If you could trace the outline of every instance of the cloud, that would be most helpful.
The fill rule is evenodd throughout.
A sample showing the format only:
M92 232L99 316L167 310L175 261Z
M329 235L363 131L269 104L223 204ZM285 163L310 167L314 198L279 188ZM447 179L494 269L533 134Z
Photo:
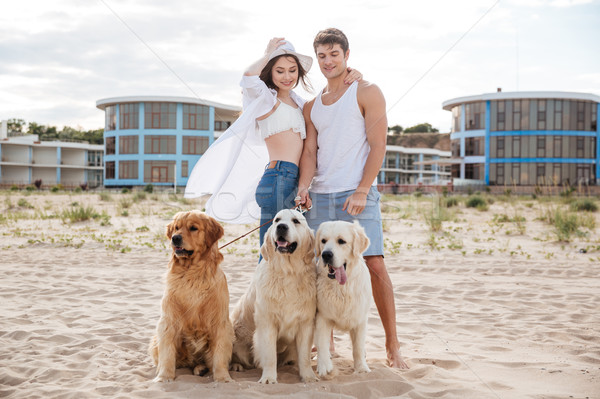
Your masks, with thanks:
M389 112L389 123L407 125L428 121L443 130L449 124L449 114L441 109L441 101L460 96L493 91L500 86L506 91L516 90L517 64L516 36L518 31L521 87L581 87L581 80L575 77L597 72L600 56L593 48L600 31L597 22L598 12L589 2L543 1L506 1L498 4L422 79L424 73L496 2L475 0L404 2L388 0L348 0L343 4L310 0L293 7L282 7L267 1L174 0L168 4L161 0L102 0L82 3L78 0L35 1L23 0L3 5L3 14L8 16L0 27L0 118L21 117L43 124L79 124L89 129L103 127L103 113L94 106L100 98L142 94L189 96L237 105L241 103L239 82L242 71L262 54L268 40L274 36L287 36L300 52L312 54L312 39L318 30L331 26L342 28L350 38L351 54L349 63L382 89L389 105L394 104L418 79L422 80ZM315 64L309 75L317 92L326 82ZM562 2L581 7L563 7ZM539 18L528 18L533 11ZM315 94L300 92L307 98Z

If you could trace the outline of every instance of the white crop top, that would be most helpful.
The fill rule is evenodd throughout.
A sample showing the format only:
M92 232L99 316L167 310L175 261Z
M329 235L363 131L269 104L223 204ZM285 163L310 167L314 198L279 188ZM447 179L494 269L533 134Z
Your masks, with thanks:
M257 121L260 129L261 137L265 139L275 134L292 129L295 133L300 133L301 140L306 138L306 131L304 118L300 107L295 108L281 101L280 104L274 112L265 119Z

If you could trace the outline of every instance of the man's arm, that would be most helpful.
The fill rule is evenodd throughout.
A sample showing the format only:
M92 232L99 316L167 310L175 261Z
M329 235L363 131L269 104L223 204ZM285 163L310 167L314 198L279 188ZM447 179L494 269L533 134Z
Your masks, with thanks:
M360 82L358 89L358 102L365 119L365 124L367 139L370 146L370 151L363 171L363 175L358 187L352 195L345 202L343 209L352 215L358 215L363 211L366 205L366 197L370 190L372 184L379 172L385 156L386 148L387 126L386 105L384 96L377 85L366 82Z
M310 114L314 103L314 99L304 104L303 113L306 126L306 136L304 143L303 149L299 164L299 174L298 195L301 199L295 203L303 205L304 208L309 208L313 205L309 195L308 190L316 171L317 159L317 131L311 119Z

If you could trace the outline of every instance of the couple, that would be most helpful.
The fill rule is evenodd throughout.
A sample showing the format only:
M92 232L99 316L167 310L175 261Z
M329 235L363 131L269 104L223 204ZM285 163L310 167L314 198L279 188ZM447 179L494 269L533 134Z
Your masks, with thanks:
M186 189L186 198L212 194L206 205L206 212L218 220L231 223L252 223L261 208L260 246L273 217L279 210L299 204L306 208L312 208L305 216L310 227L316 231L321 223L330 220L358 220L365 229L372 243L364 254L371 276L373 295L385 330L388 359L392 367L408 368L400 354L396 331L396 321L393 288L383 260L383 234L376 181L386 150L387 121L384 96L376 85L361 80L361 74L347 67L349 52L348 40L342 31L331 28L318 33L313 44L320 70L327 79L327 86L311 101L307 103L292 91L301 81L306 90L310 88L306 75L312 64L312 58L295 52L293 45L282 38L275 38L270 41L263 57L247 68L240 84L243 89L243 114L209 149L199 160L191 174Z

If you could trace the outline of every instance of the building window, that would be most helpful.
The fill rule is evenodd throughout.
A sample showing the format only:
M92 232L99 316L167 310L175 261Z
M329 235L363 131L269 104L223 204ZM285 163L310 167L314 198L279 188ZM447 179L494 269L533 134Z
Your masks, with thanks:
M135 135L131 135L127 136L119 136L119 154L138 154L138 149L139 137Z
M499 185L503 185L505 181L504 164L499 164L497 165L496 174L496 183Z
M536 173L536 184L541 185L545 184L546 169L546 165L544 164L537 164Z
M460 139L456 140L452 140L451 143L451 153L453 158L459 158L460 156Z
M138 161L119 161L119 179L138 179Z
M451 177L456 178L461 178L460 173L460 165L458 164L452 164L451 167Z
M116 145L116 141L115 137L106 137L105 140L105 151L106 155L114 155L116 151L115 150Z
M208 137L198 136L183 136L183 149L182 147L183 154L190 155L199 155L203 154L207 150L209 145L209 141Z
M465 138L465 156L475 156L484 155L484 142L482 137L475 137L471 138Z
M170 103L145 103L145 128L150 129L176 129L176 104Z
M388 153L386 154L385 163L385 167L391 169L395 169L396 167L396 158L395 153Z
M498 137L497 140L497 155L496 153L497 158L503 158L505 155L505 138L503 137Z
M512 166L512 173L511 184L519 185L520 183L520 164L518 163L513 163Z
M596 131L597 129L597 105L594 103L592 103L591 106L591 117L590 130L592 131Z
M485 121L485 107L483 102L476 102L476 103L465 104L466 128L466 130L470 130L485 129L484 119Z
M562 169L561 164L557 163L553 163L553 172L552 176L553 180L553 184L556 185L562 184Z
M144 137L144 154L176 154L176 136L156 135L149 135Z
M227 121L215 121L214 131L224 131L230 127L231 126L231 122Z
M497 130L500 131L504 131L505 129L505 122L506 118L505 109L506 104L505 101L498 101L497 104Z
M183 129L202 130L209 130L209 107L204 105L197 105L183 104Z
M88 166L102 166L102 152L100 151L88 151Z
M512 137L512 158L516 158L520 157L521 151L521 140L520 136L516 136Z
M188 177L188 161L182 161L181 168L181 177L186 178Z
M105 163L105 179L114 179L115 177L115 161L109 161Z
M554 107L554 130L562 130L562 111L563 101L561 100L555 100Z
M120 104L120 130L129 129L139 129L139 103L126 103L124 104Z
M107 106L105 109L105 130L109 131L110 130L115 130L116 128L116 106L112 105L113 106Z
M465 164L465 179L483 180L484 176L483 172L484 170L484 165L482 164Z
M175 161L144 161L144 183L172 183L174 179Z
M546 100L538 100L537 107L538 105L537 112L537 129L540 130L545 130L546 128Z
M453 121L453 132L457 132L461 131L461 106L457 106L453 108L452 107Z
M579 158L584 158L584 148L585 138L581 136L578 136L576 139L576 157Z
M513 103L513 113L512 118L513 116L512 130L520 130L521 122L521 100L514 100Z
M562 157L562 137L560 136L554 136L553 141L553 157L558 158Z
M577 184L589 185L590 183L591 178L590 167L589 165L584 165L578 164L576 168L576 174Z
M577 101L577 126L576 130L585 130L585 103L581 101Z
M537 157L545 157L545 153L546 153L545 149L546 145L546 137L544 136L538 136L537 139Z

